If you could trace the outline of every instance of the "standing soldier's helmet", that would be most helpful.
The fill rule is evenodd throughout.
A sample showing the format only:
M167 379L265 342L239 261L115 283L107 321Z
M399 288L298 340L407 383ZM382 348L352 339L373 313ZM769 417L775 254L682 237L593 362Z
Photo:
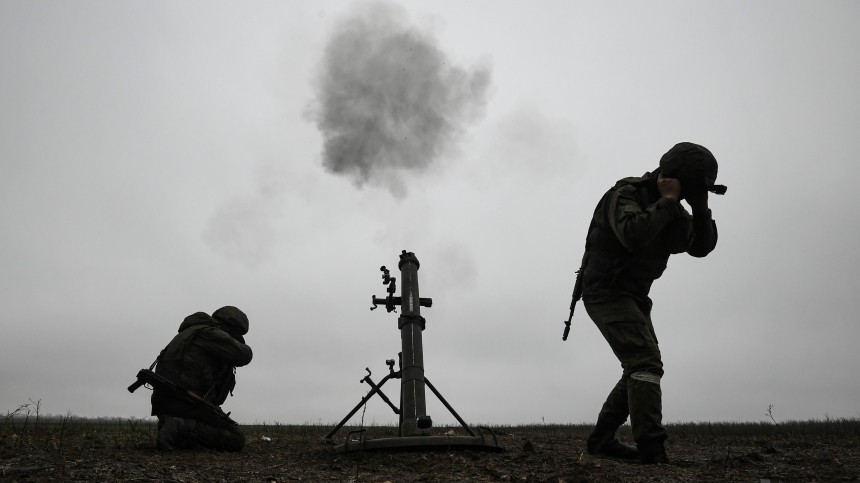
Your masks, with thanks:
M718 171L718 163L712 153L705 147L694 143L684 142L677 144L662 156L660 163L661 172L664 177L679 179L682 187L706 189L717 194L724 194L726 190L725 186L715 184Z
M239 309L232 306L225 306L215 311L211 316L218 321L225 330L235 337L242 336L248 332L249 326L249 318Z

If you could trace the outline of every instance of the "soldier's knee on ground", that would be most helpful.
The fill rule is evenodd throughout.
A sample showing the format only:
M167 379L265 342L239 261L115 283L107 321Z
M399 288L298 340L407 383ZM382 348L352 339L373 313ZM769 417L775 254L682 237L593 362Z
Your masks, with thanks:
M164 451L169 451L177 449L193 449L196 445L196 440L193 434L196 425L194 420L187 419L166 415L158 415L158 426L156 442L157 449Z

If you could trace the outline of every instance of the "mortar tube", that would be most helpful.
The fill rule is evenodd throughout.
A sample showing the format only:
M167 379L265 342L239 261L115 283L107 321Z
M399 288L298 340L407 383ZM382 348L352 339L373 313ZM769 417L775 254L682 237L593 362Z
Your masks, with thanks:
M400 436L421 436L428 427L430 419L426 414L426 409L422 333L426 323L420 313L420 302L417 272L420 265L414 254L404 250L400 257L399 267L401 271L401 315L398 319L398 325L401 332L402 349L401 418Z

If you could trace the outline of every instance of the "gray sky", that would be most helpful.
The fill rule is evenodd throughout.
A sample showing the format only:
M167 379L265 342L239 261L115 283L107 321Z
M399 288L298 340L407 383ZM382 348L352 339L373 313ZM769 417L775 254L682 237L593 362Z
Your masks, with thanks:
M320 119L331 40L366 9L348 2L0 2L0 321L0 412L40 399L42 413L129 417L149 415L148 392L126 393L137 370L150 364L186 315L230 304L244 309L251 319L252 364L239 370L235 396L224 405L242 422L336 423L368 389L358 383L369 366L378 380L401 348L394 314L368 310L371 294L384 295L378 266L395 267L402 248L417 253L422 296L434 298L424 334L426 375L466 420L475 423L592 422L621 368L580 305L569 341L560 339L593 205L615 180L654 169L663 153L679 140L704 144L717 156L728 194L710 199L721 237L716 250L704 260L677 255L652 290L655 325L664 357L664 416L666 421L762 421L770 403L776 420L860 416L860 361L855 348L860 332L852 300L860 267L860 215L853 209L859 165L860 86L860 4L851 1L465 2L410 2L380 7L436 58L424 67L443 70L441 99L454 100L423 159L421 144L389 145L393 164L366 179L331 169ZM397 419L380 399L368 405L365 422L385 423ZM454 421L429 393L428 411L438 424ZM402 149L413 149L416 166L397 168Z

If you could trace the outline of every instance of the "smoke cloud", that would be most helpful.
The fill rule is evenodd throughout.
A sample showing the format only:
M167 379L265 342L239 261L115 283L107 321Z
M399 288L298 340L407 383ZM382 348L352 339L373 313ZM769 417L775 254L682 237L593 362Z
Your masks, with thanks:
M404 171L424 171L444 154L454 149L466 125L482 116L492 72L487 65L468 69L454 66L431 35L410 25L403 9L384 3L360 4L337 24L327 44L319 73L317 98L311 114L323 136L323 165L328 172L350 177L359 188L368 183L386 185L395 196L404 196L407 190L400 177Z

